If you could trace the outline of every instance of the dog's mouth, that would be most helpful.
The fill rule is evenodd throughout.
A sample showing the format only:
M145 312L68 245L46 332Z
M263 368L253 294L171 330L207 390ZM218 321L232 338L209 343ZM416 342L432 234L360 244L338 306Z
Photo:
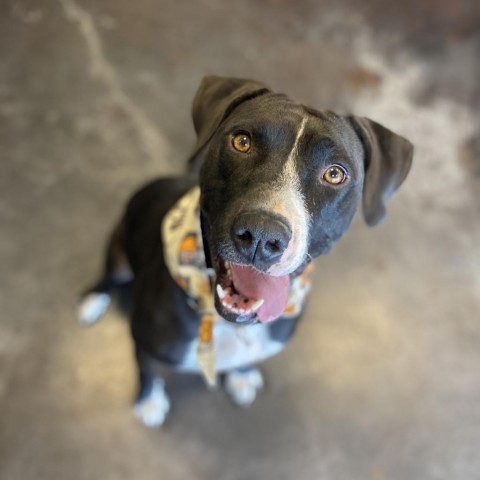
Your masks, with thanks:
M217 276L215 292L215 302L218 313L226 320L242 324L249 324L257 322L268 323L280 317L287 305L290 283L290 275L272 276L258 270L251 266L237 264L225 261L218 255L215 262Z

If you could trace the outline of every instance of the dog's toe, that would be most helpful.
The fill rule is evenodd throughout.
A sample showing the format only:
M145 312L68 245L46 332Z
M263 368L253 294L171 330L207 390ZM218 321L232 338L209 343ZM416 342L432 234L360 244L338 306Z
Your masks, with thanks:
M251 368L247 370L237 370L227 373L225 379L225 390L234 403L239 406L246 407L252 404L256 397L258 391L263 387L264 383L261 372L255 368Z
M110 305L111 299L110 295L106 293L101 293L93 292L95 293L90 293L83 297L79 303L77 309L77 317L79 322L85 324L89 325L97 322L106 311Z
M137 402L134 407L134 414L144 425L151 428L160 427L164 422L170 409L170 402L164 388L164 381L161 379L155 379L150 394Z

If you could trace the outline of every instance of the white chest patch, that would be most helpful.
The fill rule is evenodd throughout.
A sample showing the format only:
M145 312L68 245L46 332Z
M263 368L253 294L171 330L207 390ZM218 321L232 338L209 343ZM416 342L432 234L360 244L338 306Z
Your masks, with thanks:
M280 352L285 347L283 343L271 339L269 335L268 326L263 324L258 324L247 326L239 326L220 320L215 325L214 333L215 351L215 360L217 372L223 372L237 368L254 364L262 361ZM179 371L197 373L200 369L196 355L198 344L198 338L190 343L187 353L182 363L175 368Z

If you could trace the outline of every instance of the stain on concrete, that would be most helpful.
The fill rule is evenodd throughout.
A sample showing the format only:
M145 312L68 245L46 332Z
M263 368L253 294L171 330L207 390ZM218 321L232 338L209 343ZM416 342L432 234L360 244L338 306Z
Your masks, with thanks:
M467 172L475 177L480 178L480 135L476 134L467 140L465 142L460 148L460 163L467 171Z

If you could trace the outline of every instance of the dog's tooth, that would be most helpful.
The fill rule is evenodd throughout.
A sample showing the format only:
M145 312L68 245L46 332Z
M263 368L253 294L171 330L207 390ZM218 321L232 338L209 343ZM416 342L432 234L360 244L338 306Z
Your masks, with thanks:
M229 302L228 304L228 299L226 298L222 298L224 299L220 299L220 301L224 307L228 309L229 310L231 310L232 306Z
M233 308L233 304L232 306L231 300L228 294L228 293L223 292L225 293L225 296L222 298L220 298L220 301L224 307L231 311Z
M262 306L264 302L264 299L260 299L258 300L257 300L252 304L251 309L252 311L256 310Z
M227 296L227 292L224 290L220 284L217 284L216 288L219 299L222 300Z

